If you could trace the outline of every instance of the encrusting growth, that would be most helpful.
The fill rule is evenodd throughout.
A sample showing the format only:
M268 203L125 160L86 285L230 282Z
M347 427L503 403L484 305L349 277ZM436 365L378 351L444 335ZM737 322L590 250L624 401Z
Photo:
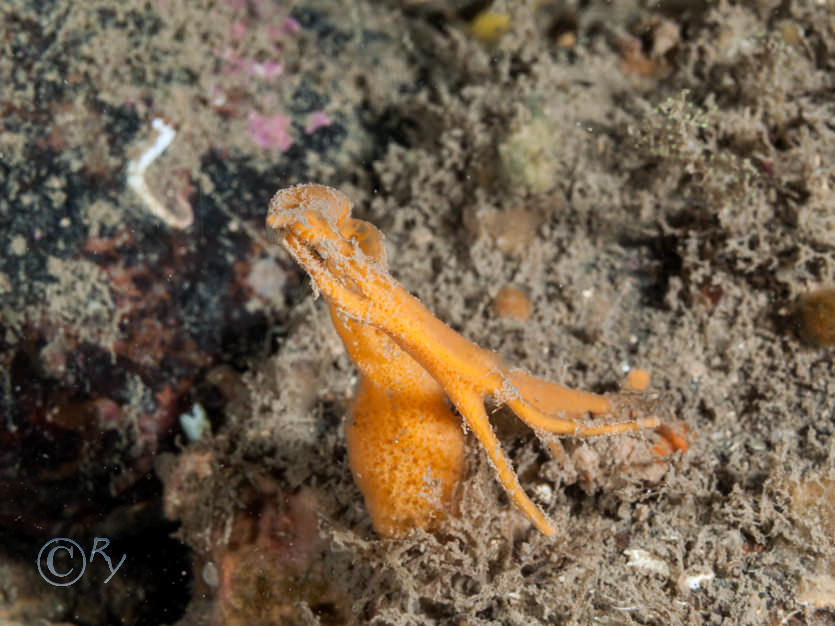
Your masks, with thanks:
M346 431L350 466L368 506L375 529L385 536L399 535L414 527L431 528L450 506L456 486L463 477L465 441L461 426L446 402L450 401L485 449L501 485L534 525L550 537L557 529L524 492L491 427L484 404L487 396L507 406L530 427L558 435L581 436L605 435L660 426L656 417L594 424L581 419L587 414L612 417L615 409L607 397L553 384L504 365L497 355L475 345L442 323L388 274L381 233L371 224L350 217L350 199L335 189L315 184L304 184L277 191L270 204L266 225L275 231L281 243L306 270L330 307L331 317L349 353L362 375ZM434 495L426 485L437 484Z

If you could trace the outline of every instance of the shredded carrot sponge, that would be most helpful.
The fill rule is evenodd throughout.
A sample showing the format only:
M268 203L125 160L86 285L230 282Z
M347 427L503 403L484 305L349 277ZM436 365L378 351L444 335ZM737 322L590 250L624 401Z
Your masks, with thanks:
M447 404L448 399L484 447L501 485L532 523L549 537L557 529L524 492L489 423L484 403L487 396L507 406L530 427L559 435L582 436L605 435L659 426L657 418L590 424L581 418L588 414L613 417L613 406L607 397L559 386L505 365L493 352L478 347L442 323L388 274L381 234L373 225L350 217L351 204L347 197L335 189L315 184L303 184L278 191L270 203L266 226L275 230L281 243L305 269L328 304L334 324L361 376L346 433L350 467L366 501L375 530L386 536L399 535L415 527L432 528L453 503L455 487L463 478L465 443L463 430Z

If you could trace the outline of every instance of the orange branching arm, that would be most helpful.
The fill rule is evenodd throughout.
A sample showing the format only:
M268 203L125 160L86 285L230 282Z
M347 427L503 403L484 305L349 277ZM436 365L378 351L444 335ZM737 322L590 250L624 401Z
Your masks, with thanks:
M594 424L582 420L583 415L612 416L613 407L606 397L559 386L506 366L494 353L476 346L440 321L388 274L380 233L373 225L350 217L351 203L343 193L323 185L303 184L278 191L271 201L266 223L307 272L332 309L332 317L348 351L364 378L352 413L365 419L365 433L352 432L356 419L349 424L349 437L356 440L349 446L380 458L393 453L393 463L403 463L396 443L385 453L380 449L375 455L362 442L362 436L371 440L375 430L385 430L390 423L408 424L413 436L410 446L419 442L421 425L427 414L438 418L444 395L451 401L486 451L500 483L525 514L544 534L551 536L556 529L523 490L490 425L483 403L488 395L507 405L517 416L532 427L561 435L581 436L604 435L659 426L656 417ZM413 473L422 477L429 468L434 477L443 465L441 500L450 499L449 484L461 478L463 455L457 442L448 453L454 461L444 465L435 454L429 467L414 462ZM380 509L380 499L397 498L385 480L370 485L367 474L357 479L370 508ZM389 535L401 531L402 520L387 526L383 520L396 516L397 502L391 511L371 516L376 528ZM386 403L383 398L431 399L423 413L409 410L398 400ZM448 427L449 414L435 420ZM368 414L382 415L371 425ZM409 518L421 525L420 515ZM414 488L422 481L406 481Z

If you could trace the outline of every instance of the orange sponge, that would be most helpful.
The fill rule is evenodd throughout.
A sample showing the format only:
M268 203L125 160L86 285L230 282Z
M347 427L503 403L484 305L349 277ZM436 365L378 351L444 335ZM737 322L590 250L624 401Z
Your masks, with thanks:
M438 320L388 274L380 233L373 225L350 218L350 202L341 192L321 185L307 184L280 190L271 201L266 223L308 273L330 306L333 322L362 377L346 431L352 471L367 503L376 529L383 534L399 534L413 527L431 527L452 501L455 487L463 475L464 439L445 400L449 399L486 451L499 482L528 518L547 536L557 529L525 494L489 423L484 404L487 395L504 404L532 428L563 435L580 436L603 435L659 426L656 417L616 420L611 402L605 396L568 389L506 366L494 353L476 346ZM582 418L589 413L612 418L604 423L588 423ZM427 488L436 480L437 493Z

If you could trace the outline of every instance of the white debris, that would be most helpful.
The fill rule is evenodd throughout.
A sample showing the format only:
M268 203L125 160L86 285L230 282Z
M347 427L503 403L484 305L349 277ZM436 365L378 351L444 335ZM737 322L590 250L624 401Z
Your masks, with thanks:
M190 412L184 413L179 416L180 425L184 433L190 442L196 441L211 435L211 425L204 409L199 403L195 403Z
M172 227L182 229L188 227L193 221L193 211L187 210L173 211L164 205L150 190L144 177L145 171L165 150L171 143L177 134L174 127L168 124L161 118L154 118L151 123L152 128L158 133L154 142L142 153L138 159L129 161L127 168L127 185L135 191L149 210L157 217Z
M668 566L665 561L649 552L642 549L628 549L623 551L630 559L627 565L633 567L646 570L660 575L669 579L670 571Z
M678 579L678 588L683 592L688 590L695 591L704 587L706 583L710 582L715 576L713 572L704 572L706 573L694 574L681 574Z

